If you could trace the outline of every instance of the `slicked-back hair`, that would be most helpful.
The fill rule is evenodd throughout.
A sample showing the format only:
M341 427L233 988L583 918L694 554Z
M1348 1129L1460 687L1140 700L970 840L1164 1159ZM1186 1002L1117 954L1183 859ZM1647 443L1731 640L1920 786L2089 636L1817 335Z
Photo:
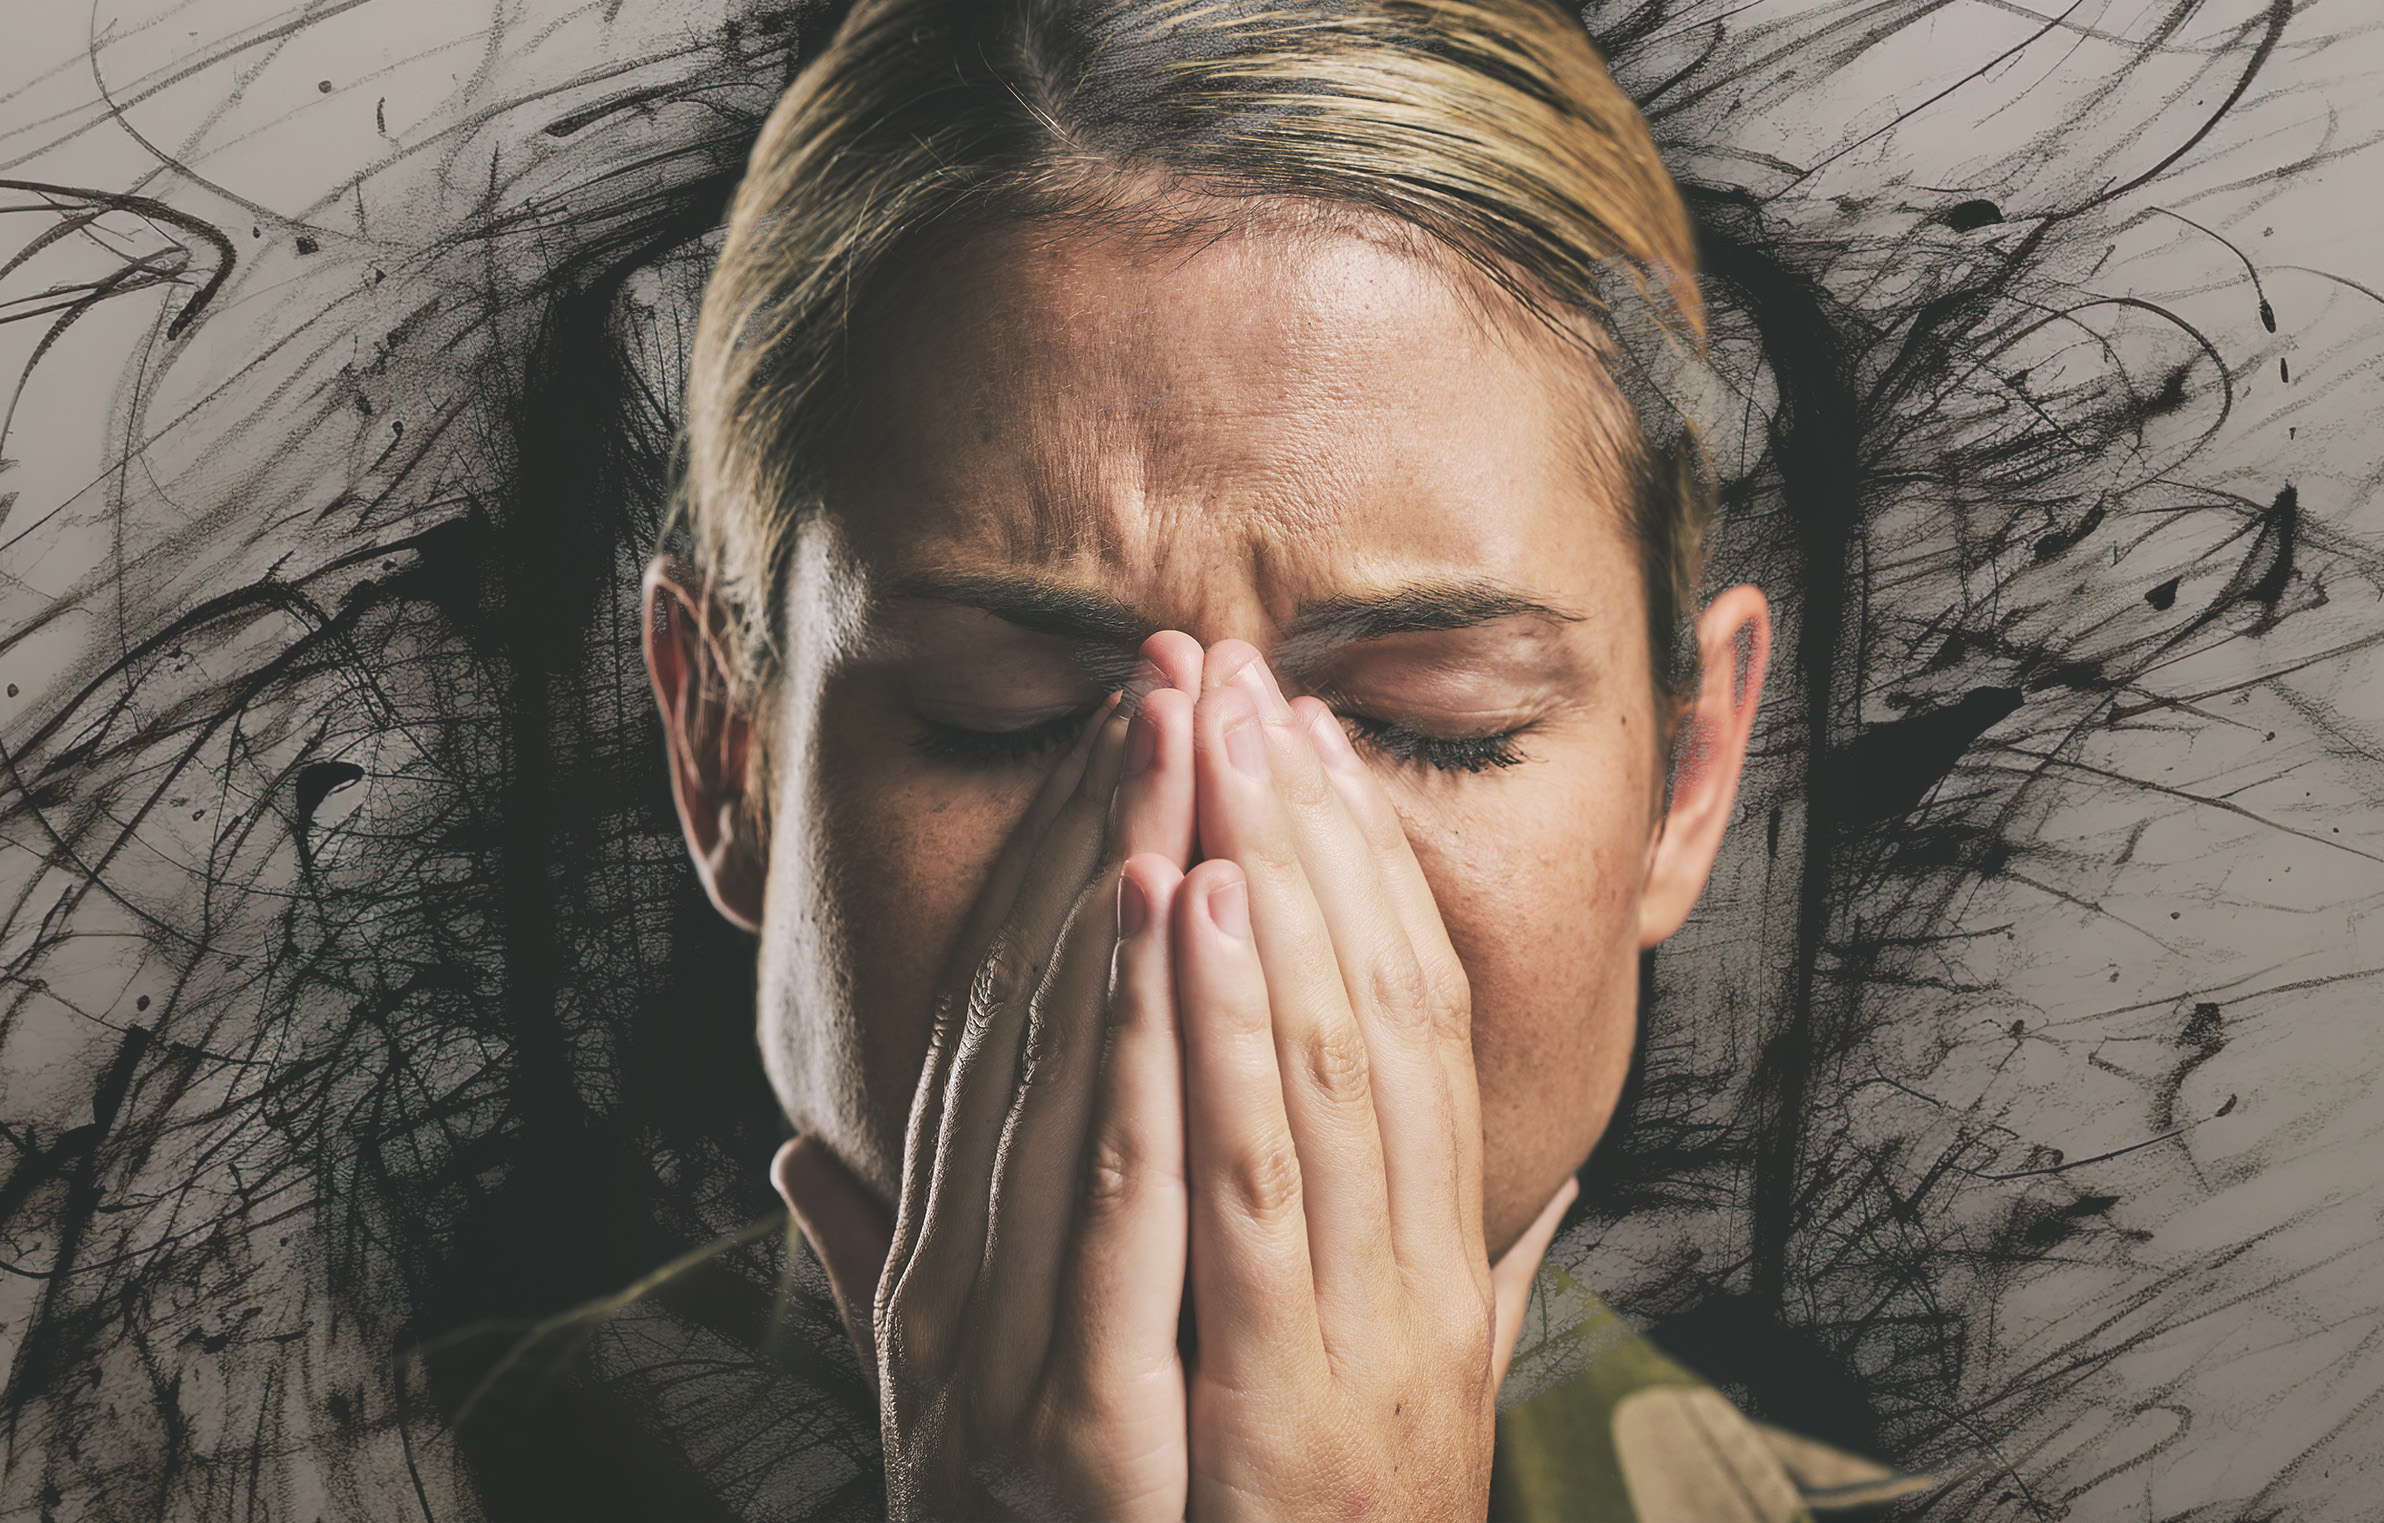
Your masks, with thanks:
M1693 432L1648 416L1647 391L1614 384L1618 304L1633 303L1668 344L1694 354L1704 343L1689 219L1638 112L1612 81L1578 20L1549 0L862 0L773 111L754 149L703 304L688 391L688 424L671 533L728 614L734 683L765 689L783 654L783 609L797 526L818 504L844 420L853 321L929 247L1007 222L1083 218L1109 232L1198 233L1184 221L1354 219L1409 231L1468 266L1553 330L1577 340L1584 367L1625 420L1610 439L1583 443L1613 465L1643 567L1657 688L1677 700L1687 673L1680 632L1694 593L1711 493Z

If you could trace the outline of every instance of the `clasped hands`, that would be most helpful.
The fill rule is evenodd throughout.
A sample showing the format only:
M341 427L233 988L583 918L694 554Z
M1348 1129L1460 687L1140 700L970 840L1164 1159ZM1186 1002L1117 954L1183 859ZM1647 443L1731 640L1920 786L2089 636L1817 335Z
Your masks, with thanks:
M1168 632L1145 643L1142 679L1100 713L1048 780L991 874L938 996L931 1047L911 1114L901 1199L871 1310L891 1508L896 1518L1483 1518L1496 1400L1532 1273L1572 1191L1569 1183L1494 1272L1482 1234L1482 1146L1466 980L1398 814L1330 710L1312 697L1287 701L1254 647ZM797 1157L779 1175L802 1216L824 1165Z

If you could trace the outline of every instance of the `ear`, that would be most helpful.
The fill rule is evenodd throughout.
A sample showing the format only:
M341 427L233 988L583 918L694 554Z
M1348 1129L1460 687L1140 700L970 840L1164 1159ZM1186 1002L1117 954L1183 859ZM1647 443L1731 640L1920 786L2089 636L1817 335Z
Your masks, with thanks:
M755 837L758 814L746 796L753 733L751 716L734 692L724 636L726 618L695 572L670 557L657 557L644 578L643 647L650 680L663 720L673 794L689 850L710 900L723 916L747 932L760 929L767 844Z
M1653 844L1641 905L1639 944L1643 951L1657 945L1681 927L1703 890L1731 815L1767 665L1771 632L1768 604L1761 590L1742 584L1719 595L1699 617L1695 626L1701 677L1690 709L1677 728L1673 750L1673 778L1668 807Z

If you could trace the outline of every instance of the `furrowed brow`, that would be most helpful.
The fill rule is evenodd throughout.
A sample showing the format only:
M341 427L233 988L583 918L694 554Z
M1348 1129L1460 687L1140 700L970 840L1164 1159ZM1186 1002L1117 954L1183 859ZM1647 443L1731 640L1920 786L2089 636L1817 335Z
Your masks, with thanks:
M1382 592L1334 597L1303 605L1286 634L1302 641L1360 641L1402 634L1465 630L1507 618L1523 617L1556 622L1575 622L1581 617L1491 583L1416 583Z
M1106 595L1028 577L997 575L925 575L896 578L883 589L887 598L938 602L982 610L1020 628L1061 638L1136 646L1158 627L1127 605Z
M1286 627L1277 650L1277 660L1297 665L1342 645L1404 634L1460 631L1512 618L1574 623L1581 617L1493 583L1416 583L1377 592L1336 596L1303 604ZM1132 648L1160 627L1131 606L1106 594L1021 575L920 574L893 579L883 588L886 598L937 602L986 611L1020 628L1065 639Z

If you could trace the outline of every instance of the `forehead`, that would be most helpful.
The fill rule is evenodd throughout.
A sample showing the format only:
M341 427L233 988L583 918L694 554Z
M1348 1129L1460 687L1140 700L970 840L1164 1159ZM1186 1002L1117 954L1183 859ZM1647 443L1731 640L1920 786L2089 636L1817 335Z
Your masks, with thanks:
M891 575L1018 573L1099 590L1170 624L1212 634L1371 586L1454 580L1505 585L1548 602L1610 602L1633 573L1592 361L1476 279L1439 261L1354 232L1241 231L1163 244L1027 224L984 235L908 277L897 301L854 333L856 429L830 508L868 563Z

